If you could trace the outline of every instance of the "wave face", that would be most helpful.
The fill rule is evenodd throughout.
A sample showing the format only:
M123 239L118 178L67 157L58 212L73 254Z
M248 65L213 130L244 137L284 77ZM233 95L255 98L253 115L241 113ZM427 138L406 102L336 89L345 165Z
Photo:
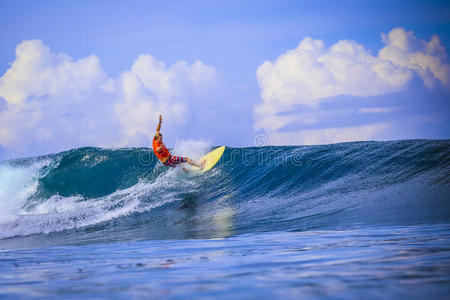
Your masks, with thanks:
M61 244L146 239L211 238L250 232L349 228L447 222L450 217L450 141L408 140L385 142L361 142L316 146L298 146L227 148L219 164L209 172L201 174L190 172L186 173L180 168L166 168L157 161L149 148L139 148L112 150L96 148L81 148L42 157L5 161L0 164L0 237L2 244L39 243L54 240ZM194 142L186 142L174 148L174 153L199 158L211 148Z

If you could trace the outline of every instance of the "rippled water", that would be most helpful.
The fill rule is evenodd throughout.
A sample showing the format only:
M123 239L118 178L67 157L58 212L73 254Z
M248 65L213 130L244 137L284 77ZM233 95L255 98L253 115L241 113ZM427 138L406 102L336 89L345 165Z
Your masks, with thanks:
M450 226L446 224L374 228L333 231L275 232L255 234L244 234L224 239L168 240L140 241L121 243L67 246L0 252L1 271L0 276L0 293L1 297L32 296L44 297L59 296L78 298L124 297L179 297L196 298L207 297L228 299L232 297L245 298L249 296L256 298L296 299L300 297L313 298L373 298L407 298L422 299L426 297L446 298L450 291Z

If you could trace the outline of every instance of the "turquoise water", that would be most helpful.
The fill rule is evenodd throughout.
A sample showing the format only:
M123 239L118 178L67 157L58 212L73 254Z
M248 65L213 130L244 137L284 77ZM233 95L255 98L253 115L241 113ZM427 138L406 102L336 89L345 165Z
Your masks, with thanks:
M429 296L444 299L449 294L450 272L450 141L409 140L386 142L361 142L319 146L227 148L221 161L211 172L200 174L165 168L155 160L149 148L113 149L83 148L46 156L2 162L0 168L0 298L34 297L111 298L140 297L167 298L339 298L393 298L406 297L420 299ZM190 142L175 147L174 153L198 157L209 150L209 146Z

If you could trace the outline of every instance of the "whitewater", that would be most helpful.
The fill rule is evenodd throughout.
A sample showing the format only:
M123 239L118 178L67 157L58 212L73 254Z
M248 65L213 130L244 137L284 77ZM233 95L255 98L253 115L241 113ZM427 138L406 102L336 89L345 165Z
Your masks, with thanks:
M0 298L34 297L101 298L149 297L156 298L285 298L418 298L433 296L444 299L450 291L450 140L404 140L383 142L358 142L311 146L227 147L221 160L211 171L203 173L184 172L179 168L165 168L148 148L107 149L88 147L43 156L0 161ZM172 153L197 159L215 147L203 142L186 141L177 144Z

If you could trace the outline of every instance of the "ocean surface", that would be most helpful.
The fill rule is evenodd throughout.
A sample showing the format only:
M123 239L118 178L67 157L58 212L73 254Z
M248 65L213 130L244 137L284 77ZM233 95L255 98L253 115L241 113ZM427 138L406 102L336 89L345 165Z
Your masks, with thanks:
M220 162L210 172L200 173L162 166L149 148L106 149L87 147L44 156L0 162L0 298L93 299L115 298L192 299L300 299L425 299L450 299L450 140L405 140L385 142L360 142L313 146L298 146L227 148ZM214 147L202 142L184 141L174 146L173 153L198 159Z

